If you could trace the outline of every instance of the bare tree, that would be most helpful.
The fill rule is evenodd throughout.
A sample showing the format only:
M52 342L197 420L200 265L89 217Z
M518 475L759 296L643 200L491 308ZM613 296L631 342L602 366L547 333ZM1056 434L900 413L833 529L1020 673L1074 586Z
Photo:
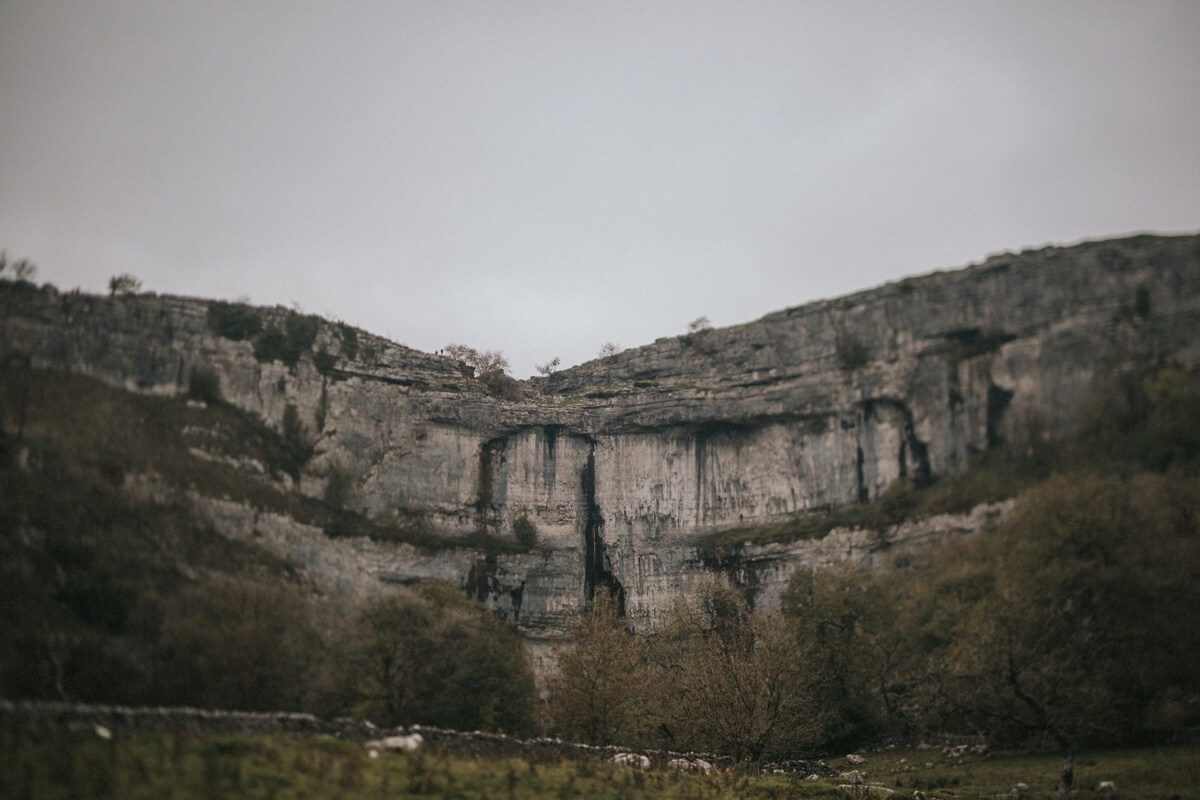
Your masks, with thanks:
M689 334L694 334L709 330L712 328L711 322L705 314L691 321L688 325L688 330Z
M10 264L8 261L6 252L0 252L0 277L4 274L6 270L11 270L13 278L16 282L32 281L36 275L37 269L36 265L27 259L21 259Z
M510 367L508 360L500 350L480 350L461 344L450 343L446 346L445 351L451 357L473 368L476 377L481 377L493 373L507 374Z
M716 578L699 586L690 597L676 605L667 628L660 638L658 658L672 702L667 712L673 728L690 747L729 753L738 759L759 760L772 754L811 747L820 733L819 716L811 689L804 678L792 628L781 617L752 614L736 590L725 580Z
M110 278L108 285L110 296L128 296L136 294L141 290L142 282L130 273L124 273L119 275L115 275Z
M604 343L599 350L599 358L606 358L617 354L621 348L616 344L610 341Z
M571 644L556 654L557 673L552 688L554 721L561 732L593 744L630 743L638 737L648 703L647 680L641 655L642 641L626 631L615 601L605 592L597 592L595 599L573 627Z
M536 369L540 375L548 377L553 374L558 370L561 360L559 357L555 357L551 361L541 365L536 365Z

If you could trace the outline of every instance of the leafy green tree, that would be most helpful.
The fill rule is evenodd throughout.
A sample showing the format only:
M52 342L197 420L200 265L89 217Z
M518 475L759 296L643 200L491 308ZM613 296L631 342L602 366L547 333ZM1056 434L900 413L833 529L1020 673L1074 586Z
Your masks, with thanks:
M995 533L979 537L951 556L965 565L961 569L989 575L970 604L964 604L953 617L943 619L946 703L968 724L1013 741L1032 735L1046 736L1066 753L1085 744L1120 744L1151 734L1155 709L1168 707L1172 696L1200 697L1200 680L1189 664L1200 643L1200 589L1193 577L1200 571L1200 488L1192 482L1145 474L1128 480L1076 473L1053 478L1026 495L1018 511Z
M805 663L806 679L821 710L822 729L818 737L830 747L851 748L882 733L887 721L901 719L903 707L902 684L911 648L899 634L899 605L885 579L861 567L849 565L825 570L797 569L783 597L783 609L792 623L801 660Z
M531 728L533 686L531 672L517 636L479 603L474 602L450 585L431 582L414 587L398 589L367 605L356 617L337 646L342 660L333 675L332 707L390 726L415 723L527 733Z
M420 585L417 592L439 612L435 634L442 660L436 661L439 680L430 685L432 720L437 724L464 730L478 729L523 734L531 733L534 690L532 671L519 636L484 605L463 595L457 586L431 580Z
M155 694L160 702L208 707L256 710L302 710L310 697L309 673L313 654L320 651L307 604L299 592L286 584L238 582L190 586L163 601L161 631L155 654Z
M1097 383L1079 404L1074 425L1064 449L1074 463L1100 469L1130 473L1142 468L1162 472L1173 470L1195 475L1200 467L1200 375L1177 368L1166 368L1153 371L1124 373Z
M435 654L435 642L431 634L434 610L411 591L397 591L371 603L356 618L337 648L344 660L338 681L343 682L345 699L353 704L351 711L384 725L393 726L413 722L430 721L421 719L421 689L430 682L429 664Z
M473 730L477 729L523 734L532 730L531 702L533 694L532 677L515 638L494 630L469 637L459 658L455 660L436 709L439 724L459 730Z
M1164 471L1174 466L1194 473L1200 459L1200 377L1177 369L1164 369L1146 378L1142 385L1149 405L1146 423L1146 439L1143 448L1143 460L1152 469Z

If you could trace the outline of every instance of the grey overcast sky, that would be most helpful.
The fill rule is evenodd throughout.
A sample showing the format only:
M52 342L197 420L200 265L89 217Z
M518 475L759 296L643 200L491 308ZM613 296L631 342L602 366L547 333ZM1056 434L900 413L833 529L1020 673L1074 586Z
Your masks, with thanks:
M1200 230L1200 2L1079 0L759 2L752 0L522 1L0 0L0 248L37 262L41 281L103 293L110 275L130 271L151 291L299 306L431 352L453 341L506 352L518 378L556 355L567 365L591 359L606 340L627 347L682 333L701 314L718 326L748 321L774 310L931 270L965 265L995 252L1145 231Z

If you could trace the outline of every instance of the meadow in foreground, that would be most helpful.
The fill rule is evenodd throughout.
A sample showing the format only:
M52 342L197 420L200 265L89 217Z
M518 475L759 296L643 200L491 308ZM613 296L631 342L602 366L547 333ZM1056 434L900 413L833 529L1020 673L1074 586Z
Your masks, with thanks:
M302 738L199 735L182 732L159 734L118 734L103 740L90 726L76 726L0 734L0 797L17 799L92 798L306 798L310 800L373 798L612 798L677 798L684 800L838 798L856 795L839 787L845 779L805 780L803 776L726 771L707 776L655 770L646 772L590 760L542 762L519 759L471 759L421 753L403 755L384 753L375 758L360 744L321 737ZM836 769L865 771L868 784L892 790L895 797L909 797L919 790L928 798L970 798L1008 796L1013 787L1025 783L1027 800L1055 797L1061 760L1056 756L1006 753L952 757L937 750L907 749L868 754L865 764L852 765L843 758L830 762ZM1076 758L1074 797L1113 797L1096 789L1101 781L1113 781L1120 799L1200 797L1200 747L1177 747L1085 753Z

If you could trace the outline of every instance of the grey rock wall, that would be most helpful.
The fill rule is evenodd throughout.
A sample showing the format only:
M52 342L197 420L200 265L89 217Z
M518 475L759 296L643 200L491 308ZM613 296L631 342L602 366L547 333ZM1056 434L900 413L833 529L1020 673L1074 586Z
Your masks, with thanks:
M323 374L306 353L294 368L255 359L251 342L223 339L209 330L205 300L150 296L108 299L5 284L0 292L2 352L42 368L83 373L134 391L174 394L185 390L193 369L216 371L224 398L278 427L288 404L296 407L319 448L298 489L319 496L328 466L339 464L356 475L353 504L371 516L416 519L453 537L481 529L511 537L513 520L526 515L537 524L540 545L531 553L488 557L463 548L425 554L409 546L330 539L310 530L302 548L282 534L274 541L296 561L355 593L431 575L453 580L537 636L561 630L595 586L619 589L632 623L643 630L658 624L673 597L710 569L695 548L696 537L707 531L768 523L799 513L873 499L900 476L926 481L962 472L972 454L1035 437L1053 439L1065 433L1074 406L1096 377L1142 364L1200 362L1200 236L1140 237L995 256L970 268L910 278L857 294L779 311L752 323L666 339L523 384L523 401L494 399L455 362L358 332L359 352L348 358L335 325L322 323L315 343L336 357ZM897 534L835 533L820 541L743 554L741 581L762 586L761 603L771 605L795 564L826 563L848 535L925 541L921 530ZM848 546L841 557L871 562L870 548ZM228 519L222 528L237 536L250 523ZM289 311L276 307L261 312L281 324ZM322 431L313 424L320 406L327 410Z

